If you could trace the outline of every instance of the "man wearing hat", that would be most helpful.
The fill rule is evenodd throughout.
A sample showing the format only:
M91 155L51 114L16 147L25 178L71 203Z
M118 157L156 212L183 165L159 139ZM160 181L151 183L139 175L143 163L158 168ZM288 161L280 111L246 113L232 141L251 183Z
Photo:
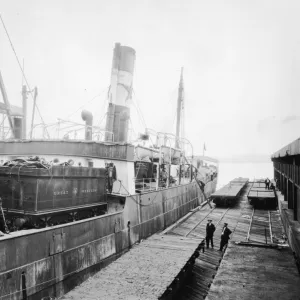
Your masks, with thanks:
M213 236L215 229L215 228L214 224L213 224L211 219L208 219L208 222L206 228L206 244L208 249L209 247L209 241L211 241L211 245L212 249L214 247L213 242Z
M232 232L231 231L227 226L229 225L226 223L224 223L224 224L221 236L220 248L219 251L222 251L224 246L227 245L230 238L229 236Z

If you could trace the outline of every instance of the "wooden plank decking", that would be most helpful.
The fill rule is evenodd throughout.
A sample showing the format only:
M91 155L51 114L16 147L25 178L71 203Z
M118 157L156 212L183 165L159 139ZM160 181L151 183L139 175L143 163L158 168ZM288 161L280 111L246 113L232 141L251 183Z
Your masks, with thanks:
M210 196L212 199L219 198L225 198L227 199L236 198L240 195L241 191L244 187L248 181L248 178L235 178L226 185L220 189L218 190Z
M300 299L299 285L299 275L291 251L287 246L284 236L284 232L279 213L277 210L261 210L255 209L249 203L247 199L247 193L251 186L250 183L247 189L239 199L235 208L230 208L221 220L229 223L230 228L233 232L229 246L219 265L216 261L215 264L208 263L208 258L215 253L220 253L215 249L210 249L206 250L206 257L201 252L195 263L192 277L182 290L178 299L181 300L191 300L208 299L213 300L226 299L264 299ZM216 208L205 217L205 221L210 217L216 224L217 218L212 218L217 213L222 214L222 209ZM214 240L218 247L220 231L217 229ZM195 228L193 235L198 231L198 236L205 236L204 232L201 233ZM180 226L183 233L186 229L183 224ZM278 245L282 250L272 249ZM284 294L284 289L290 290ZM177 228L177 234L181 231ZM239 245L234 243L245 243ZM277 289L277 284L281 287ZM223 211L227 210L223 207ZM280 256L284 256L282 260Z
M262 186L258 187L253 187L252 186L251 191L271 191L267 189L266 190L265 186Z
M239 194L242 188L243 188L243 184L234 184L230 185L227 185L222 188L211 195L211 198L223 197L230 198L236 198Z
M251 189L248 195L248 198L268 198L275 199L275 196L274 191L266 190L261 190L263 191L257 190L253 190Z
M239 220L245 204L248 205L247 198L243 196L244 201L241 206L239 202L235 206L228 208L220 208L216 207L211 210L207 207L195 213L190 219L174 228L167 234L173 234L191 237L196 239L200 239L204 240L206 235L206 229L207 219L211 219L216 226L216 230L214 236L214 248L205 249L205 253L201 252L194 265L192 275L180 292L176 300L197 300L205 298L209 290L211 284L218 271L219 266L223 256L223 252L218 251L220 243L220 238L224 222L227 222L230 229L235 232Z
M277 207L277 202L274 190L272 190L266 189L265 182L256 181L254 182L253 182L248 194L248 198L251 204L256 207L273 208Z
M271 299L292 300L300 299L300 278L291 249L287 245L281 220L279 211L275 210L263 210L253 209L249 204L245 204L244 210L234 232L230 243L223 258L218 271L207 295L206 300L227 300L232 299L267 300Z
M236 182L239 183L244 183L244 184L248 182L250 180L248 178L238 177L239 178L235 178L229 182L234 183Z
M265 188L266 186L264 182L254 182L252 187L255 188L259 187L257 188L261 187L259 188Z
M295 300L300 299L300 278L293 257L292 252L289 248L280 250L251 247L245 247L231 244L228 248L219 268L218 272L210 289L206 298L208 300L225 300L233 299L262 300L266 299Z

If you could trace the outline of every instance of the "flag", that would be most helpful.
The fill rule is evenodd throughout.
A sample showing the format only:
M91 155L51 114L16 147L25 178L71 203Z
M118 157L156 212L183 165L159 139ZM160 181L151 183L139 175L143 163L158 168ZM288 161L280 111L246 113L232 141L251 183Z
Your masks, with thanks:
M204 142L203 151L206 151L206 147Z

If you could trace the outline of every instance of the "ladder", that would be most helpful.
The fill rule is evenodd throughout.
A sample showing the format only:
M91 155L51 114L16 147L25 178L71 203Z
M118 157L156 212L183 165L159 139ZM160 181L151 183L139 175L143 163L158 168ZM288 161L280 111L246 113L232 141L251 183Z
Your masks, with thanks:
M202 192L203 195L205 200L206 200L210 208L212 208L211 204L210 203L210 199L206 197L205 193L204 192L204 185L201 184L195 174L194 172L193 175L193 176L199 187L201 192ZM190 168L193 168L197 170L197 168L187 160L188 159L184 156L185 161L192 167Z
M6 223L4 212L2 206L2 200L0 197L0 229L3 229L5 233L9 234L7 233L9 233L8 227Z
M199 187L201 191L204 196L204 198L207 202L209 205L211 209L212 207L210 201L209 197L208 199L204 191L204 185L201 184L194 173L193 172L193 176ZM189 162L185 156L184 157L185 161L191 166L192 169L192 167L195 168L197 171L197 168Z
M204 191L204 185L203 187L197 178L196 178L195 174L193 174L194 178L198 185L201 191L204 196L205 200L206 200L210 207L211 209L212 207L210 201L209 197L208 199Z

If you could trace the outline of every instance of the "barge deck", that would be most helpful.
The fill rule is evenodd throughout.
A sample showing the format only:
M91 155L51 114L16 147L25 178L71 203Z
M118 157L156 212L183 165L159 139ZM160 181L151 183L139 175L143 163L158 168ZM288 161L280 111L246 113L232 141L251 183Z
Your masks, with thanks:
M212 194L210 197L216 205L223 205L234 204L242 192L248 181L248 178L235 178L226 185Z
M263 182L255 181L254 181L250 190L249 189L248 198L250 202L250 203L256 207L272 208L276 208L277 206L277 202L274 190L267 189L265 188L265 184Z

